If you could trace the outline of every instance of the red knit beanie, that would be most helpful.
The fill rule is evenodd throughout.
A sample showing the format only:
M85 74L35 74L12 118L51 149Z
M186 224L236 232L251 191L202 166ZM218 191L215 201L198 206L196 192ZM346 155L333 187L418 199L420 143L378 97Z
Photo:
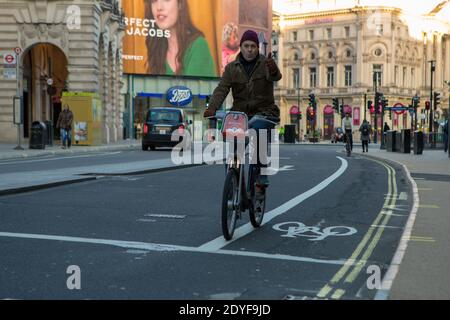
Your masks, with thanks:
M258 47L259 45L259 41L258 36L256 32L252 30L247 30L242 36L240 43L241 46L243 42L248 40L251 41L255 42L257 45Z

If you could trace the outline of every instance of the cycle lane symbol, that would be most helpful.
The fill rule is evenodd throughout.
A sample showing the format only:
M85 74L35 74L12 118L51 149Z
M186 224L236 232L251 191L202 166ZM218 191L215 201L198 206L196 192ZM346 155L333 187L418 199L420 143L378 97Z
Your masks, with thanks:
M357 233L357 230L354 228L346 226L333 226L325 228L321 231L322 230L318 227L307 226L300 222L283 222L273 226L273 229L281 232L285 232L287 233L280 236L293 238L298 237L306 237L310 238L309 241L320 241L330 236L349 236Z

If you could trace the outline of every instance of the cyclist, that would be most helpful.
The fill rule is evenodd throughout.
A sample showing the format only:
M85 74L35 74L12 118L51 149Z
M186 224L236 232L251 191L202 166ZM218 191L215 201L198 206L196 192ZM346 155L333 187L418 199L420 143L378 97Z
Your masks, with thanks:
M352 120L350 117L350 113L348 112L346 112L345 117L342 121L342 127L345 133L346 137L346 139L350 139L350 149L352 152L353 148L353 136L352 138L353 128Z
M259 130L268 130L273 128L273 125L264 121L252 121L252 117L260 115L279 118L279 109L274 103L274 87L273 82L278 81L283 78L270 52L268 58L259 53L259 41L257 33L252 30L247 30L242 36L240 43L240 52L234 61L230 62L226 67L222 77L217 87L210 98L209 105L204 113L204 117L209 117L214 116L216 111L222 104L231 90L232 91L233 101L232 111L244 112L249 117L249 127L255 129L259 135ZM269 184L267 175L261 175L260 184L257 192L262 192ZM260 159L258 151L258 167L266 167L264 159ZM267 137L271 137L268 131Z

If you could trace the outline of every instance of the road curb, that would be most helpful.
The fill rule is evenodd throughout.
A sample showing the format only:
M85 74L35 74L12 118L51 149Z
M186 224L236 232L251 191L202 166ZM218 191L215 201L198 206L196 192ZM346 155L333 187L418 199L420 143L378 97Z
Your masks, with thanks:
M22 187L4 190L0 190L0 196L12 195L17 194L29 192L39 190L46 189L59 186L72 184L84 182L88 181L92 181L97 179L97 177L84 177L86 178L82 178L70 180L46 183L32 186Z

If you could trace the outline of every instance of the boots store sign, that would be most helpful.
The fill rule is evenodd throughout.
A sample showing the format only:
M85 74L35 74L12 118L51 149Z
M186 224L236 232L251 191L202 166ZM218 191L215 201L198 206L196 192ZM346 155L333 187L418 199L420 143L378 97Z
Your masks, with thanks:
M176 87L171 87L167 92L167 100L171 105L180 107L189 105L192 101L193 100L193 96L191 91L189 88L181 86L174 86Z

